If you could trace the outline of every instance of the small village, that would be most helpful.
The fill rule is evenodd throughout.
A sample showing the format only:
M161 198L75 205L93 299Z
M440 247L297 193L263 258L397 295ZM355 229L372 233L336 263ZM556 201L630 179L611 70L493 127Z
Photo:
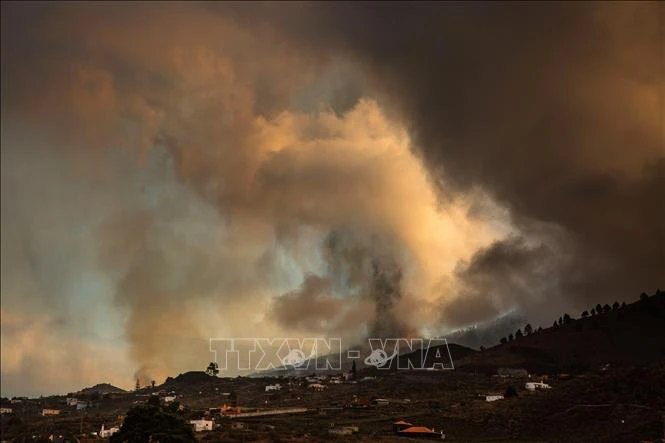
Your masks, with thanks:
M338 374L313 374L300 377L278 378L220 378L204 372L185 373L160 385L137 386L133 392L123 392L116 388L105 391L103 387L84 394L38 399L16 398L2 400L2 423L14 421L35 423L35 440L46 438L50 441L70 441L72 434L80 441L108 439L120 430L126 409L143 404L157 404L185 417L199 440L216 439L253 438L278 434L292 441L308 441L312 439L338 439L347 436L401 440L407 438L442 440L447 438L444 417L436 419L433 413L445 411L440 392L432 388L433 383L447 389L447 380L456 378L455 385L463 384L458 376L439 371L435 373L391 374L372 376L356 374L355 370ZM478 388L454 389L455 402L447 407L454 409L470 405L497 403L520 392L527 395L551 389L546 377L535 377L522 370L509 370L479 381L477 376L464 377L467 383L478 384ZM407 389L390 389L400 380L411 388Z

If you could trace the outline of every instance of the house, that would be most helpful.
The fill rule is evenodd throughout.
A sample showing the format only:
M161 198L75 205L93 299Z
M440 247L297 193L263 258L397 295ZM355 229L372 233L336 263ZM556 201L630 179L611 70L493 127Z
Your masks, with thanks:
M525 383L525 388L530 391L534 391L540 389L551 389L551 386L545 383L541 382L529 382Z
M13 409L10 407L0 407L0 414L11 414L13 413Z
M500 400L504 399L504 396L500 394L487 394L485 395L484 395L486 403L487 402L491 402Z
M67 399L66 397L66 402L67 406L76 406L78 402L78 399L76 398L68 397Z
M357 409L366 409L371 408L372 405L370 401L366 399L358 399L355 395L354 398L350 403L346 405L348 408Z
M323 391L327 389L327 386L324 385L319 383L313 383L308 386L309 389L312 389L316 391Z
M163 401L166 403L168 403L172 402L176 400L176 396L174 395L170 395L172 396L167 396L163 397Z
M282 387L281 386L280 384L275 384L273 385L269 385L265 386L265 392L276 391L280 391Z
M213 429L213 423L215 423L211 420L200 419L198 420L190 420L189 424L193 425L194 431L196 432L209 431Z
M420 426L414 426L403 429L397 432L397 435L408 437L419 438L444 439L446 438L442 431L438 433L432 429L426 427Z
M409 428L413 426L412 424L403 420L399 420L399 421L393 423L393 431L396 432Z
M43 409L41 415L44 416L54 415L58 415L60 414L60 410L56 409Z
M386 406L390 403L388 399L378 398L376 398L371 401L372 405L377 406Z
M119 432L120 428L117 426L112 427L108 429L105 429L105 427L103 423L99 433L99 437L102 438L108 438L115 434L115 433Z
M329 434L338 435L351 435L355 433L359 432L359 428L356 426L344 426L342 427L338 427L329 429Z
M88 408L91 406L91 402L77 401L76 406L76 410L83 410Z

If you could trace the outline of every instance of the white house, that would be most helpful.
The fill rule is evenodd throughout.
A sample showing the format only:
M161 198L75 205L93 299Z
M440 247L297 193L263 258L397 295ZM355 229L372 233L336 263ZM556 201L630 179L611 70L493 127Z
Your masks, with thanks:
M76 398L67 397L66 402L67 406L76 406L78 402L78 399Z
M213 429L213 421L211 420L200 419L198 420L190 420L190 424L193 425L194 431L196 432L209 431Z
M539 382L529 382L525 383L525 388L530 391L534 391L538 389L551 389L551 386L545 383Z
M13 409L9 407L0 407L0 414L11 414L13 411Z
M163 401L166 403L169 403L175 401L176 397L177 396L173 395L171 396L167 396L163 397Z
M307 387L310 389L312 389L316 391L323 391L327 389L327 386L324 385L319 383L313 383L315 384L311 384Z
M107 438L111 437L115 433L119 432L120 428L117 426L112 427L106 430L103 423L101 429L99 433L99 437L103 438Z
M486 394L485 397L486 402L491 402L500 400L504 399L504 396L499 394Z
M41 415L43 416L54 415L58 415L60 414L60 410L56 409L43 409Z
M280 391L282 387L281 386L280 384L276 384L274 385L269 385L265 386L265 392L276 391Z
M90 408L90 404L89 402L79 401L76 404L76 410L83 410L88 408L89 406Z
M351 435L359 432L359 430L358 426L345 426L343 427L338 427L329 429L329 434L338 435Z

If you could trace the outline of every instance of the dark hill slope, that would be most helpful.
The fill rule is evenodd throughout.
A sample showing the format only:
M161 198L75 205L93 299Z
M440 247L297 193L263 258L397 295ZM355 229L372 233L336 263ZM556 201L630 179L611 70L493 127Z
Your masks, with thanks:
M575 320L557 327L552 327L514 340L506 344L499 345L479 353L466 356L456 363L456 369L493 372L497 367L521 367L538 372L583 372L608 363L618 366L641 366L665 361L665 293L660 292L653 296L618 309L602 314Z

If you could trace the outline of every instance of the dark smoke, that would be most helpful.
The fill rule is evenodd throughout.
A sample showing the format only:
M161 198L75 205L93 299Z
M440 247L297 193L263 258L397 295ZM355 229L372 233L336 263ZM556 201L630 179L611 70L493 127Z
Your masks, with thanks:
M407 121L435 181L444 176L446 184L463 191L479 185L510 210L515 224L528 233L534 223L552 226L566 242L569 255L539 248L527 254L522 243L530 236L496 246L503 252L490 262L485 252L461 274L475 296L501 300L495 307L482 302L464 308L463 320L482 319L500 312L502 306L516 302L512 283L490 289L487 282L501 280L501 270L508 269L508 279L529 281L532 293L543 290L551 305L582 307L597 301L632 298L641 291L663 285L665 270L665 95L665 6L661 3L557 3L490 2L392 3L316 3L277 10L270 5L252 8L251 14L240 5L233 9L238 17L270 15L267 21L283 29L302 47L310 48L319 57L351 56L373 73L375 85ZM553 270L551 274L534 271L540 264ZM523 256L529 265L513 262ZM539 238L536 243L547 244L550 239ZM497 278L479 278L479 273Z

